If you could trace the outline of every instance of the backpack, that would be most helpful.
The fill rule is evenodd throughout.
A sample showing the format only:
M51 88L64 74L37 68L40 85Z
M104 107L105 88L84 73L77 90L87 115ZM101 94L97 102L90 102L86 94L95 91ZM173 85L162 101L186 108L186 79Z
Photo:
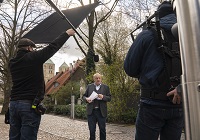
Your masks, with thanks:
M157 47L161 54L163 59L164 68L163 69L157 78L156 83L157 81L158 87L159 88L153 89L148 90L150 89L141 88L141 96L149 98L155 98L163 100L163 99L166 100L166 93L167 93L172 90L180 84L180 78L182 74L181 61L179 45L179 41L174 41L177 39L171 40L171 39L167 34L164 29L163 30L160 26L160 20L159 16L160 12L156 11L152 16L148 17L146 21L137 26L137 28L131 32L131 36L134 42L134 39L133 32L142 27L143 27L143 30L148 30L152 31L155 37L155 41L157 45ZM155 21L152 21L153 18L155 18ZM173 36L172 33L171 36Z
M163 70L162 71L157 79L159 86L159 87L158 91L166 93L172 90L180 84L180 78L182 73L181 64L181 59L180 55L179 42L175 40L169 39L165 31L161 28L149 28L150 31L152 31L155 37L157 46L158 46L158 49L162 55L164 66ZM159 31L157 30L160 29Z

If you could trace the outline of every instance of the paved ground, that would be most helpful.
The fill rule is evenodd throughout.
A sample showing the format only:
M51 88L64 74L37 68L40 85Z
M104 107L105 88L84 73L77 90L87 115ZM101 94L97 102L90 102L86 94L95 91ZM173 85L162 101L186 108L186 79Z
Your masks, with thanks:
M46 114L42 116L42 118L41 123L38 134L38 140L88 140L89 138L89 133L87 123L86 121L78 120L75 119L73 120L66 117ZM107 124L107 140L134 140L134 135L135 129L133 125L123 125L111 124ZM9 125L4 124L4 115L0 115L0 140L8 140L8 137ZM99 140L99 132L97 128L97 140ZM183 135L181 140L185 140Z
M50 115L46 114L42 116L42 119L38 135L38 140L87 140L89 139L88 135L89 133L87 123L86 121L73 120L66 117L65 117ZM107 124L107 139L110 140L132 140L133 138L133 125L123 125ZM1 127L0 136L0 140L8 140L8 135L9 125L4 124L4 116L0 114L0 129ZM99 135L98 136L99 131L97 131L97 139Z

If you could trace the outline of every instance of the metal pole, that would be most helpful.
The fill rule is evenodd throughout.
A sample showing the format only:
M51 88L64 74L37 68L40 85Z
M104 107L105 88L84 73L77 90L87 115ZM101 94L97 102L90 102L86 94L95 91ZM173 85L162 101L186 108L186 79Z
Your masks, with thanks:
M137 28L132 31L131 34L142 27L143 26L149 22L150 22L151 19L155 17L156 17L156 15L160 13L156 12L158 11L154 12L154 14L147 18L148 19L144 21L144 22L137 26Z
M55 105L57 105L57 100L55 95Z
M71 118L74 119L74 115L75 105L75 96L73 94L71 97Z
M200 138L200 132L199 134L200 126L200 113L199 109L200 105L200 54L200 38L199 40L200 34L200 0L175 0L175 3L177 16L179 35L179 40L181 48L182 70L182 74L183 96L184 108L185 120L185 124L186 140L199 140Z

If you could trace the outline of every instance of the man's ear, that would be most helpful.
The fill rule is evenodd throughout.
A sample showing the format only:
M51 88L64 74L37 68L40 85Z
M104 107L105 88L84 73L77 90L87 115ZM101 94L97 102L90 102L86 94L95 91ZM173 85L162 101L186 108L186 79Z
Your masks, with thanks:
M30 46L29 46L26 48L30 51L33 51L33 48Z

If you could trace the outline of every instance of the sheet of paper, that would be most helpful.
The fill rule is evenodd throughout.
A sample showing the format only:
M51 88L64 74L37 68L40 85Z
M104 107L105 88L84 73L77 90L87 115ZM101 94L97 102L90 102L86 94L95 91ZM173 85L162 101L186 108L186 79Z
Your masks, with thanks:
M98 94L94 91L93 91L89 98L89 99L93 100L97 98L98 96Z

